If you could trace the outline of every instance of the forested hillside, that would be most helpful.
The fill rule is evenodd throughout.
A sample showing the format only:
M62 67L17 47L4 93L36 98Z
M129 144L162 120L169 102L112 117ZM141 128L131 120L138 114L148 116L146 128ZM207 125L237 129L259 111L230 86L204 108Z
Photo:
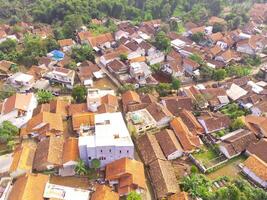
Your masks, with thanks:
M60 21L65 19L71 15L75 15L85 21L87 21L91 18L100 18L107 16L122 19L128 19L138 21L145 19L146 20L157 18L167 19L171 16L178 16L186 20L192 19L197 21L208 15L220 15L223 11L223 9L229 5L235 9L234 4L237 4L236 9L244 11L250 6L252 2L264 2L265 0L206 0L8 0L0 0L0 18L3 20L8 20L11 24L21 20L28 21L34 21L48 23L57 23Z

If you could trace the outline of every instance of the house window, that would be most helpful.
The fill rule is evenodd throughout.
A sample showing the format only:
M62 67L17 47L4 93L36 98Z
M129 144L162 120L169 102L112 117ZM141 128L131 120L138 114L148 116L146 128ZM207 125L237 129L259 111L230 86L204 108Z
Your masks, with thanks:
M127 153L129 153L129 150L127 150Z
M91 160L91 157L88 157L89 160Z
M121 149L119 152L120 153L122 153Z
M109 151L111 154L111 149Z
M100 150L101 153L104 151Z

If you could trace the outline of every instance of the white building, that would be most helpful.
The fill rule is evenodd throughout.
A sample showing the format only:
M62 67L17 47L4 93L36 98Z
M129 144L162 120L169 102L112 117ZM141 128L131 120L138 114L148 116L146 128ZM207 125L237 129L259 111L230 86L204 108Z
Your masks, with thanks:
M116 96L115 92L113 91L115 90L108 89L104 90L96 89L88 89L87 98L87 104L88 110L93 111L91 112L96 112L98 107L101 105L101 98L104 97L104 96L109 94L110 95Z
M18 89L22 92L28 90L32 88L34 84L35 83L34 78L32 75L21 73L23 72L18 72L14 74L7 79L7 83L12 85L14 87Z
M34 95L33 93L23 94L18 93L4 100L3 103L0 103L0 124L4 121L10 121L11 123L19 128L26 124L32 117L33 111L37 106L37 100Z
M75 200L73 199L82 200L88 200L91 192L88 190L86 190L78 188L74 188L61 185L57 185L49 183L46 183L46 184L43 196L45 199L49 199L68 200Z
M74 84L75 75L75 71L64 68L56 67L54 69L48 72L43 76L48 79L49 79L50 82L54 82L59 83L68 88L72 89L72 88Z
M101 167L103 167L107 164L118 159L126 157L134 159L134 145L131 139L131 137L124 121L121 112L111 113L95 114L95 133L91 135L79 137L79 148L80 158L90 165L91 161L94 159L99 159L101 162Z

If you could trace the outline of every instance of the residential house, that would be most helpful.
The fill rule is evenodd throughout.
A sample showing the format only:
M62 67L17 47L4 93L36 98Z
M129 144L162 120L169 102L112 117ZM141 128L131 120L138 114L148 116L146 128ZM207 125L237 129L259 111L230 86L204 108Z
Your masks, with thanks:
M48 79L51 82L59 83L68 88L72 89L74 85L75 73L75 71L69 69L57 67L54 67L53 69L45 74L44 73L44 78Z
M96 190L91 196L91 200L119 200L119 194L113 191L112 190L111 188L105 185L98 185L96 186Z
M43 194L43 198L41 199L47 199L51 200L52 199L63 200L72 199L87 200L91 197L90 196L91 191L79 188L75 185L74 187L74 185L71 187L65 185L67 184L62 183L59 185L60 184L55 184L48 182L50 183L46 183L45 188L45 190Z
M87 104L86 103L83 103L79 104L70 104L67 109L68 110L68 114L69 116L73 116L75 114L83 113L88 112Z
M20 134L21 134L22 137L29 136L42 138L47 136L54 135L62 135L63 133L63 123L62 116L59 114L47 112L42 112L38 114L30 119L27 124L25 128L22 129Z
M195 70L197 70L200 66L198 63L190 59L186 58L184 58L183 61L183 67L186 73L190 74L188 75L193 75Z
M9 74L13 72L11 70L12 66L16 65L16 64L10 61L5 60L1 60L0 63L0 74Z
M193 103L193 99L191 97L177 96L171 96L169 97L162 97L161 100L162 105L166 107L174 116L178 116L181 110L184 109L192 111L194 106Z
M164 106L161 104L154 102L156 103L151 103L150 105L146 107L146 109L154 119L156 121L157 125L157 127L163 127L168 126L168 125L171 120L173 116L169 110Z
M95 50L98 52L99 50L103 50L111 48L112 43L114 42L114 38L112 34L110 33L103 33L105 34L101 34L96 36L92 36L88 38L89 45Z
M87 104L88 110L93 111L91 112L96 112L99 106L102 104L101 99L103 97L107 95L109 95L109 99L113 98L111 99L115 101L116 101L116 98L114 90L106 89L107 90L93 89L88 89L87 98ZM117 104L113 102L112 105Z
M139 44L137 43L139 42L134 41L130 41L124 44L124 45L132 51L127 55L128 60L129 59L130 60L141 56L145 56L145 49L141 48Z
M79 148L80 158L84 161L90 166L92 159L99 159L101 163L101 168L112 162L121 158L127 157L128 158L134 158L134 146L131 137L123 119L122 114L119 112L115 113L111 113L95 114L95 130L93 134L86 136L79 137Z
M158 200L165 198L168 196L172 195L180 191L180 189L177 183L177 182L174 170L170 162L158 159L157 159L149 165L149 175L150 173L152 187L154 191L155 195Z
M82 31L78 33L77 36L78 42L81 44L89 44L88 38L92 37L94 35L89 31Z
M87 112L83 112L85 113L77 113L72 115L72 127L74 131L75 132L79 135L86 135L90 134L90 131L94 128L95 120L94 121L95 114L93 113Z
M141 85L145 85L146 83L146 79L150 76L151 76L152 73L149 66L144 62L135 62L130 64L130 74L132 77L133 78L137 81L137 83Z
M257 135L257 136L262 137L267 137L267 117L258 116L248 115L244 117L243 116L243 120L247 128Z
M24 174L29 173L32 171L33 164L36 147L33 145L24 145L17 147L14 151L13 156L13 160L11 165L9 171L11 177L15 178Z
M149 43L145 41L141 41L143 42L139 43L139 45L141 48L142 49L145 51L145 55L148 56L149 56L155 53L157 49L155 49L157 48L153 46Z
M186 109L182 109L179 113L179 116L187 127L189 131L195 135L203 135L204 133L204 129L200 124L197 119L194 115L192 111Z
M226 64L227 64L232 61L240 61L241 59L241 58L236 51L234 51L229 49L225 51L215 57L215 60L223 62Z
M64 39L62 40L58 40L59 45L63 52L71 52L71 49L74 47L75 43L72 39Z
M178 158L182 156L183 154L183 150L175 135L173 131L169 129L165 129L157 133L156 134L156 138L167 160L173 160Z
M122 95L122 100L123 108L124 112L127 112L129 108L129 106L133 105L137 105L141 103L141 101L140 97L137 92L131 91L130 90L125 92Z
M205 130L206 135L207 134L222 130L229 127L231 122L230 118L228 116L224 115L212 115L208 114L207 116L200 116L198 119L199 122Z
M106 175L105 179L109 182L109 184L116 187L117 191L120 196L124 196L128 194L133 191L137 192L138 193L143 193L146 189L146 183L145 176L144 167L142 162L127 158L122 158L118 160L116 160L106 165L105 175Z
M131 124L134 128L134 132L135 130L136 134L141 134L153 129L157 128L157 124L153 117L151 115L146 109L142 109L131 112L128 112L126 116L127 122L128 120L128 125Z
M267 153L266 155L267 147L267 141L266 139L262 139L257 142L251 142L246 149L246 155L250 155L248 156L254 155L256 156L266 163L267 161Z
M237 41L236 47L237 45L237 51L243 53L251 55L257 55L255 54L260 53L265 46L264 39L262 37L258 36L254 35L256 36L251 36L249 39L245 39L238 42Z
M35 81L33 76L31 75L20 72L18 72L14 74L7 79L6 83L9 84L18 90L22 92L24 92L30 90L32 88Z
M245 175L255 183L257 184L265 189L267 188L267 164L255 155L251 155L244 163L240 164L242 171Z
M49 70L48 67L47 68L44 64L42 65L37 66L33 65L27 72L27 74L31 75L33 76L35 81L37 81L41 79L42 79L43 75Z
M189 194L186 192L179 192L177 193L176 193L168 197L167 200L189 200Z
M59 168L62 164L62 159L64 144L64 140L63 136L55 137L57 136L52 136L44 139L37 144L37 148L35 153L33 165L33 169L37 171L41 171L50 170L55 168Z
M180 117L176 117L170 122L170 126L173 130L182 147L185 152L191 152L195 150L201 146L202 144L202 142L199 137L190 132L189 130Z
M100 73L101 75L101 71L100 67L93 63L89 61L85 61L79 65L77 72L77 74L81 82L84 86L88 86L92 87L93 85L93 79L95 78L99 78L98 74Z
M214 33L210 35L208 36L210 37L208 37L212 44L216 44L217 42L222 40L224 36L223 35L221 32L216 32L218 33Z
M38 106L34 109L33 116L35 116L40 113L43 112L48 112L57 114L61 115L62 119L66 119L68 115L68 107L70 103L66 100L63 100L58 98L54 100L53 100L46 104L42 104Z
M6 99L1 103L0 104L0 124L4 121L10 121L11 123L19 128L26 124L31 118L33 113L33 110L36 108L37 104L37 100L33 93L27 93L23 94L19 93L17 93Z
M62 166L59 170L59 175L62 176L74 176L75 174L75 168L78 162L79 158L79 157L78 138L77 138L70 137L65 140L63 147L62 162Z
M208 24L213 26L213 25L217 24L226 25L227 23L223 18L215 17L217 16L213 16L208 20Z
M163 62L165 60L165 56L163 52L159 51L158 51L154 52L155 53L149 55L148 57L147 55L147 62L150 64L148 65L153 65Z
M265 3L254 3L249 12L250 18L251 16L252 21L259 25L264 23L266 20L267 4Z
M29 199L27 200L39 199L43 199L43 195L45 188L45 186L49 179L49 177L48 175L40 174L34 174L28 173L30 174L27 174L18 178L12 186L12 188L9 194L7 199L10 200L22 200Z
M155 135L146 133L146 134L143 135L137 138L136 144L141 156L143 163L144 161L145 166L149 166L152 163L157 160L166 160L166 159L157 140Z
M127 56L131 51L130 49L123 45L120 45L118 48L114 49L113 50L106 53L102 56L101 56L99 60L101 65L104 66L108 65L106 64L108 63L115 59L118 59L122 54Z
M248 92L241 87L237 85L234 82L227 91L226 89L226 93L231 100L235 101L246 95Z
M200 91L205 99L206 99L209 104L209 105L213 110L217 110L226 105L230 102L227 95L226 90L222 88L205 88L207 89L200 90Z
M109 108L108 110L112 112L116 112L117 111L119 107L118 98L116 96L109 94L106 95L101 97L100 102L101 100L101 104L100 106L104 106L103 105L110 107ZM98 106L98 111L99 109L99 108Z
M267 117L267 101L265 100L262 101L256 104L252 107L250 108L252 115L260 116L264 116Z
M184 69L181 64L178 64L180 63L176 61L178 60L175 60L171 61L163 62L161 65L161 70L160 68L161 72L162 72L168 76L174 77L178 78L183 76L184 74Z
M257 141L255 134L250 131L242 129L239 129L226 135L220 138L223 141L219 144L219 148L222 153L229 159L230 159L239 155L244 152L249 145L249 144Z
M116 77L119 77L119 75L127 73L127 72L129 68L126 64L121 61L117 59L114 59L114 60L108 63L107 65L107 69L112 73L116 75Z

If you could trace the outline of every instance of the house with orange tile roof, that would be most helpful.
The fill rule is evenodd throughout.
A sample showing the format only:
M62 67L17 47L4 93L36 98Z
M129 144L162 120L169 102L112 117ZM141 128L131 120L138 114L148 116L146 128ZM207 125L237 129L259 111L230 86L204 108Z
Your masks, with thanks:
M177 117L171 121L170 124L170 125L174 132L182 147L185 152L191 152L195 150L201 146L202 144L202 143L201 139L197 136L191 133L188 128L184 123L180 117Z
M116 96L114 90L108 89L99 89L93 88L95 89L88 89L87 100L87 104L88 110L90 110L92 112L97 112L99 106L103 105L101 104L106 104L114 107L114 111L118 106L117 101L118 101Z
M63 136L52 136L44 139L37 144L37 148L35 154L33 164L33 169L37 171L43 171L61 167L63 162L62 157L63 159L64 140Z
M101 34L96 36L92 36L88 38L89 45L95 50L98 51L102 49L107 49L111 48L112 43L114 42L114 38L112 34L113 33L103 33L105 34Z
M201 66L196 62L194 61L189 58L184 58L183 61L183 67L186 73L190 74L191 75L193 74L195 70L196 70Z
M241 59L241 58L237 52L233 50L229 49L225 51L215 57L215 60L223 62L227 64L228 63L232 61L240 61Z
M62 40L58 40L58 43L63 52L70 52L73 47L74 47L75 43L72 39L64 39Z
M255 155L250 155L246 161L245 159L245 162L239 165L241 168L243 173L251 180L258 185L264 188L265 190L267 187L267 164L258 157Z
M248 115L242 118L244 123L245 123L246 127L250 130L255 134L260 137L267 137L267 117L257 116L252 115Z
M36 200L43 199L43 195L45 188L46 183L50 180L48 175L40 174L32 174L30 173L25 175L18 178L14 183L10 192L8 196L8 200Z
M208 20L208 24L213 26L213 25L217 24L226 25L227 23L223 18L215 17L217 16L213 16Z
M179 192L168 197L167 200L189 200L189 194L188 193L183 191L184 192Z
M32 172L34 157L36 149L36 147L34 146L27 145L23 145L16 148L13 154L13 160L11 165L9 171L11 177L17 177L29 172L29 173Z
M136 92L132 91L128 90L130 91L127 91L122 94L122 98L123 108L126 113L128 110L128 106L138 104L142 103L141 102L140 96Z
M85 135L90 133L90 132L92 128L93 130L95 121L94 120L95 114L90 112L87 112L83 113L79 113L72 115L72 125L73 129L77 134L81 135Z
M88 38L92 37L94 35L89 31L82 31L78 33L77 36L79 43L84 44L89 44Z
M250 38L242 40L237 42L236 46L237 48L237 52L246 53L244 54L254 55L261 52L262 50L265 46L264 38L260 36L254 35L250 37Z
M12 72L10 71L12 66L12 65L16 65L15 63L5 60L1 60L0 63L0 74L8 74Z
M63 125L63 121L61 115L59 114L47 112L41 112L29 120L26 126L21 133L21 137L25 137L29 136L42 138L47 136L56 135L62 135L64 130Z
M19 128L26 124L31 118L33 114L33 110L36 108L37 104L37 100L33 93L27 93L23 94L21 93L17 93L12 96L6 99L2 102L0 104L0 124L4 121L10 121L11 123Z
M91 200L119 200L119 194L113 191L112 190L111 188L105 185L97 185L96 188L95 192L91 194Z
M79 153L78 142L78 138L70 137L66 139L65 140L63 147L62 164L62 166L59 170L59 175L64 176L74 176L75 174L75 166L76 166L79 159Z
M146 189L145 176L144 167L142 162L127 158L122 158L120 159L112 162L106 165L106 175L105 179L109 182L109 184L116 187L118 192L120 196L124 196L128 194L132 191L136 191L138 193L143 193Z

